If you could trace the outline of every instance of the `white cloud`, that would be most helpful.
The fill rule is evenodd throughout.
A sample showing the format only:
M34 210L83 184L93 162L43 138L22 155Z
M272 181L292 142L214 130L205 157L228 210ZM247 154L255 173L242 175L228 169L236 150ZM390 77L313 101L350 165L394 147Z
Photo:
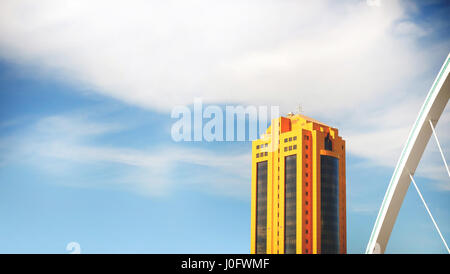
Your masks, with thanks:
M427 48L420 48L416 40L429 34L434 30L415 24L406 11L415 7L398 1L332 1L322 0L300 1L138 1L71 1L51 0L38 2L6 0L0 3L0 55L10 61L37 66L41 71L90 88L100 93L138 106L166 112L175 104L191 104L194 97L202 97L205 102L281 105L282 112L288 112L301 103L307 114L339 127L351 153L367 158L373 163L392 166L397 160L400 150L435 74L435 67L448 52L448 36L443 41L429 44ZM373 8L369 3L381 3Z
M356 104L379 98L391 91L401 82L416 76L428 67L426 56L417 52L410 42L418 33L412 30L399 39L393 35L392 29L405 15L398 1L391 1L376 9L370 8L363 2L350 1L337 4L330 1L296 1L170 1L162 3L155 1L133 1L126 4L122 1L42 1L38 4L32 1L2 1L0 21L0 46L4 57L23 62L31 62L48 69L60 71L63 77L82 82L102 93L130 103L165 111L175 104L190 104L196 95L212 102L276 103L290 109L301 99L314 114L325 108L337 113ZM421 29L412 23L400 22L401 29Z

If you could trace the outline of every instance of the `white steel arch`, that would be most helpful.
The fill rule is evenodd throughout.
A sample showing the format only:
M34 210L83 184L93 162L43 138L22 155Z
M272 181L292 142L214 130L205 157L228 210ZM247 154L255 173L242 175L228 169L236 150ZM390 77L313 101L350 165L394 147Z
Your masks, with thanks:
M393 174L381 206L366 249L366 254L379 253L384 253L391 233L404 198L411 182L411 177L415 172L426 146L431 136L433 129L430 125L436 125L450 97L450 79L449 75L450 69L450 53L446 59L429 92L409 135Z

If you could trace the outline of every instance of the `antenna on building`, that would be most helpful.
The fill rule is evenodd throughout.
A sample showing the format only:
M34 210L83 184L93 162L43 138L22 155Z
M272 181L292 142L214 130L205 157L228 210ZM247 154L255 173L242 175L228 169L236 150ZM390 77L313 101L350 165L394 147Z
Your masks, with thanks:
M297 114L302 114L303 113L303 109L302 104L299 104L297 107Z

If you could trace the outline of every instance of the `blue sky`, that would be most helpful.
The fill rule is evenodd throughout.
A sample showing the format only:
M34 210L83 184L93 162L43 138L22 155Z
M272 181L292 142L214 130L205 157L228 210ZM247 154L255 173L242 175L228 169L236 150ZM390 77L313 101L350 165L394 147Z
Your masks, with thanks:
M37 6L31 1L3 1L0 5L0 227L0 253L67 253L66 244L78 241L83 253L248 253L250 245L250 142L173 142L170 133L173 122L170 113L175 104L190 106L195 98L201 97L205 104L279 105L282 115L302 104L305 114L338 128L347 143L347 244L349 253L364 253L379 208L403 144L430 87L450 49L450 26L447 16L449 8L445 1L381 1L379 6L368 5L365 1L348 1L337 4L331 1L257 1L222 2L194 1L196 5L173 1L163 4L150 1L136 1L131 4L120 1L99 2L44 1ZM445 249L416 192L411 187L406 197L387 248L388 253L444 253ZM450 183L435 143L432 138L416 173L416 180L445 238L450 240ZM450 114L447 107L436 128L447 159L450 146Z

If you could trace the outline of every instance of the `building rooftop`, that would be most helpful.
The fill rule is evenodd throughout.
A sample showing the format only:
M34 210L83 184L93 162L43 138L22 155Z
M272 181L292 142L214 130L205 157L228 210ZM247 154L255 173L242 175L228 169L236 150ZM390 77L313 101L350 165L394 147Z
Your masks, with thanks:
M288 114L286 118L288 118L292 120L295 120L299 118L306 120L307 122L311 122L319 124L332 128L332 127L324 123L317 120L301 114L294 114L290 115Z

